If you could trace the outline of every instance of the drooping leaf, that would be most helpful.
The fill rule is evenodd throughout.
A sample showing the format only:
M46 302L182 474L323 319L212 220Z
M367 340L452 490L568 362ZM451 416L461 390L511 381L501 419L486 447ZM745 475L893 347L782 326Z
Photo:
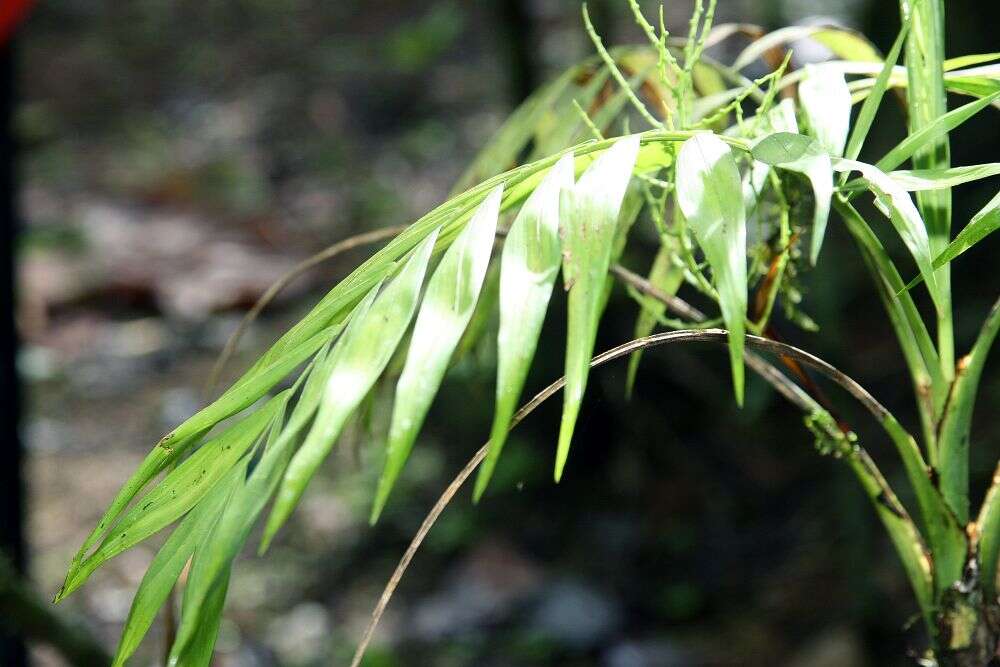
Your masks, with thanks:
M573 156L568 154L558 162L523 206L507 234L501 258L500 297L500 322L498 336L498 349L496 405L488 455L478 473L474 497L478 500L485 490L500 454L532 360L561 260L559 232L559 204L561 190L573 187Z
M711 134L699 134L682 144L677 161L676 190L678 204L709 264L718 293L723 318L729 331L729 344L734 390L737 403L742 405L744 378L743 353L747 295L746 242L745 216L739 172L729 146Z
M586 386L590 360L595 342L619 213L639 150L639 136L633 135L619 139L586 170L572 189L563 190L560 201L560 231L563 243L563 276L568 295L568 321L564 401L554 475L556 482L560 479L567 459L575 425Z
M449 360L473 313L487 268L493 245L503 186L496 187L486 198L467 225L444 255L430 280L414 328L405 366L398 382L388 438L385 467L380 480L371 519L375 521L383 508L408 456L431 403L443 379Z
M316 470L329 453L348 419L385 369L410 323L418 301L426 270L436 238L435 232L417 248L399 273L380 294L373 290L369 308L352 319L340 341L331 354L331 368L314 423L303 444L295 454L287 468L265 531L265 540L270 539L291 513Z
M940 268L954 259L1000 227L1000 192L998 192L986 205L971 218L969 222L943 252L934 259L933 264L934 269Z
M884 172L893 170L915 154L919 150L931 145L942 136L959 126L994 101L1000 99L1000 90L988 96L968 103L936 118L934 121L908 136L874 165Z
M753 127L752 136L762 136L777 132L799 133L794 103L791 99L786 98L760 118L756 118ZM771 165L759 160L755 160L743 179L743 197L747 220L755 213L762 192L771 171Z
M851 95L843 75L831 68L808 65L806 77L799 86L799 97L811 131L818 141L821 148L829 155L839 157L843 155L849 131L851 108Z
M962 184L995 176L1000 174L1000 163L988 163L984 164L953 167L945 169L901 170L893 171L888 174L895 182L907 191L916 191L951 188Z
M972 54L946 59L943 64L943 71L948 72L989 62L1000 59L1000 52L991 52L993 53L976 54Z
M231 576L231 566L227 566L223 574L216 582L197 608L187 599L187 588L182 605L182 623L167 662L168 667L209 667L212 661L213 652L222 618L222 614ZM184 619L196 611L199 622L195 624L185 624ZM196 567L201 553L197 551L193 562Z
M904 43L912 22L907 18L903 23L899 32L886 58L882 69L879 73L869 94L862 105L845 149L844 156L848 159L855 160L859 155L890 81L890 77L897 62Z
M63 598L81 585L100 565L162 529L194 507L243 456L258 439L276 412L289 397L286 390L273 398L266 405L226 430L221 435L202 446L178 466L126 513L96 550L89 556L71 568L57 599Z
M816 263L825 233L833 190L833 173L829 155L820 147L816 141L802 135L790 133L776 133L766 137L753 146L752 153L755 160L780 168L803 174L809 181L813 191L815 201L810 258L812 264Z
M185 565L198 545L211 528L232 492L239 475L245 472L238 466L233 468L221 482L180 522L160 549L150 564L133 599L122 633L113 662L114 667L123 665L138 647L168 597Z
M927 229L916 207L906 191L884 172L868 164L844 159L836 159L832 165L835 170L844 172L859 171L876 198L876 205L890 220L913 257L935 303L939 309L944 306L933 268Z

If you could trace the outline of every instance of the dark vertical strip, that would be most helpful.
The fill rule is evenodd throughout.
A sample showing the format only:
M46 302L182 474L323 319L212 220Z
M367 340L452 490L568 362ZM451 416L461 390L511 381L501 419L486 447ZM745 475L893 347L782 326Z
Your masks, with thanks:
M510 96L513 104L518 105L532 93L538 84L538 62L534 55L537 48L534 24L528 4L528 0L498 0L498 11L501 30L501 48L505 53L508 67Z
M5 394L0 442L0 548L13 562L17 571L23 576L27 567L24 537L24 483L22 475L23 455L19 434L20 402L20 389L16 369L17 340L14 318L15 291L14 270L15 239L17 234L14 144L12 122L14 90L13 44L9 41L0 46L0 226L2 230L2 244L0 248L1 293L0 312L3 319L0 338L2 365L2 386ZM27 664L24 644L17 636L3 635L0 639L0 665L15 667Z

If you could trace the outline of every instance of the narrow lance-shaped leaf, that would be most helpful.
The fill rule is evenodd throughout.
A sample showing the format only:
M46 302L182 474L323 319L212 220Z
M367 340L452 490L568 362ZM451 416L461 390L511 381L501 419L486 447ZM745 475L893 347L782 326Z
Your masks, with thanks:
M964 526L969 517L969 443L971 424L980 381L985 363L1000 329L1000 299L991 310L970 353L959 362L958 369L948 405L942 419L939 443L941 460L950 460L952 464L941 469L940 490Z
M217 438L204 445L172 471L121 519L94 553L71 568L57 599L62 599L81 585L103 563L165 527L196 505L240 459L257 440L276 411L288 398L287 390L272 398L265 406L228 429Z
M399 273L380 295L375 289L370 296L369 307L348 325L343 337L332 353L332 367L315 421L303 445L295 454L287 468L265 531L265 542L269 540L292 512L317 468L330 452L344 425L386 367L408 327L415 311L426 270L436 239L435 232L418 247Z
M823 151L816 141L800 135L791 133L777 133L764 138L752 148L753 157L757 160L773 166L803 174L809 181L813 191L815 200L810 257L812 264L816 263L825 233L833 191L833 172L829 155Z
M713 135L699 134L683 143L678 157L676 183L678 203L709 263L718 292L721 312L729 333L729 345L735 396L738 404L742 404L744 381L743 352L747 298L746 241L745 218L739 172L729 147Z
M950 262L987 236L1000 227L1000 191L977 213L940 255L934 259L933 266L936 269Z
M875 167L864 163L843 159L836 159L833 164L833 168L838 171L859 171L876 198L876 205L890 220L912 255L934 301L936 307L940 310L945 306L933 269L927 230L916 207L908 194L886 174Z
M506 439L512 416L517 406L535 351L561 260L559 232L559 204L561 190L573 186L574 157L570 154L560 159L523 206L507 234L500 262L500 318L498 340L496 407L490 438L490 450L478 474L474 496L477 501L486 489Z
M961 166L942 169L910 170L901 170L893 171L888 174L899 186L908 191L916 191L952 188L962 184L995 176L1000 174L1000 163L993 162L976 165Z
M147 570L134 597L121 636L113 663L114 667L123 665L138 647L168 597L185 565L198 545L209 531L233 490L239 475L245 472L242 467L235 467L227 475L179 524L157 553Z
M273 417L269 435L261 457L248 477L245 463L229 499L217 514L217 519L204 536L195 553L185 587L181 620L171 654L179 657L180 664L187 664L192 655L200 655L210 637L205 636L204 630L218 621L211 615L222 612L215 609L214 597L219 594L219 587L227 585L234 561L245 543L254 522L268 500L292 451L296 432L294 423L285 424L285 412L282 408ZM323 350L299 382L306 381L301 398L308 401L318 378L322 378L322 364L327 352Z
M842 157L847 140L850 122L851 106L851 94L843 75L834 69L821 66L806 65L807 74L799 86L798 94L811 131L816 138L823 151L832 156Z
M573 188L563 190L560 199L560 231L563 243L563 276L568 295L568 319L564 399L554 476L559 482L565 465L587 380L613 247L618 216L639 150L639 136L633 135L618 140L590 165Z
M847 159L857 159L888 86L892 72L898 60L903 45L911 24L911 18L907 16L885 60L884 66L878 75L872 88L862 106L850 135L844 154Z
M893 170L915 154L919 150L932 144L938 139L963 123L996 100L1000 99L1000 90L992 94L959 107L938 117L931 123L912 133L874 165L884 172Z
M385 466L379 483L371 520L376 521L406 461L432 401L439 388L451 357L473 313L488 265L494 241L503 185L492 190L444 255L429 282L414 328L406 362L397 385L389 433Z
M71 570L78 565L130 503L149 482L189 449L209 430L219 422L249 407L283 378L326 343L333 339L343 327L343 322L336 322L294 346L285 348L280 356L276 356L267 363L258 363L240 380L214 402L190 418L160 441L147 456L136 471L122 487L95 528L83 543L71 566Z
M794 102L790 99L784 99L778 105L771 109L762 117L754 119L754 133L763 135L775 132L783 132L798 133L799 129L796 118ZM767 163L755 160L743 178L743 195L744 207L748 221L752 220L752 216L756 211L759 200L771 170L771 166Z
M221 622L223 609L231 575L231 565L213 586L199 608L195 609L185 596L182 606L182 623L185 616L196 611L201 622L181 627L186 633L177 637L167 662L168 667L209 667L212 661L213 652ZM193 563L197 563L201 553L196 551Z

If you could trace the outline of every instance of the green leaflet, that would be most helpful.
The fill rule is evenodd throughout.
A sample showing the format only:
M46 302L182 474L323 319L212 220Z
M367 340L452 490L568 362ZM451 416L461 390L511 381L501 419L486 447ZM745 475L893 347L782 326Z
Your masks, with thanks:
M754 128L754 135L762 135L775 132L799 133L794 102L790 99L784 99L763 117L755 118ZM771 166L758 160L753 162L750 169L743 178L743 199L748 221L756 211L758 202L771 170Z
M798 90L799 98L807 119L809 127L822 149L829 155L838 157L843 155L848 135L852 103L851 95L843 75L834 69L821 66L806 65L807 73Z
M744 381L743 351L747 297L746 244L745 214L739 172L729 147L712 134L699 134L685 142L680 149L677 162L676 189L677 201L711 268L718 293L723 318L729 331L729 345L735 397L738 404L742 405Z
M209 531L232 492L238 479L245 471L242 466L235 466L226 476L179 524L157 553L146 572L135 595L119 641L113 663L114 667L122 666L138 647L168 596L185 565L199 543Z
M931 123L912 133L891 150L874 165L884 172L893 170L920 150L932 144L942 136L959 126L980 111L996 100L1000 99L1000 90L987 96L964 105L938 117Z
M940 255L934 259L933 266L936 269L948 263L980 241L995 230L1000 227L1000 191L977 213Z
M897 62L906 37L909 32L911 22L908 16L904 21L898 34L890 50L870 92L862 106L850 135L844 154L847 159L856 160L860 152L888 86L893 69Z
M271 481L251 481L253 486L266 485L266 492L262 492L262 503L270 498L282 474L299 435L316 414L332 369L333 356L328 344L316 357L306 377L302 391L286 424L281 425L280 431L274 441L270 442L260 462L254 471L253 480L262 480L266 478ZM274 530L265 529L259 550L261 555L266 551L274 534ZM258 515L262 507L255 511Z
M57 599L62 599L85 582L92 572L105 562L165 527L196 505L243 456L257 440L275 413L289 397L286 390L271 399L265 406L237 423L201 447L172 471L120 520L94 553L71 567Z
M963 371L956 380L955 404L943 425L946 430L946 437L953 441L953 446L967 448L971 419L979 381L986 358L1000 329L1000 300L994 304L983 326ZM996 473L983 501L977 521L981 538L979 555L985 589L988 594L995 594L998 563L1000 556L1000 484Z
M649 283L665 294L673 296L684 281L684 268L682 263L674 261L673 256L679 252L679 237L668 235L663 237L648 276ZM636 321L633 338L641 338L650 334L667 308L660 300L646 299L643 303ZM626 379L626 395L631 396L643 350L638 350L630 355Z
M971 423L980 380L986 359L1000 330L1000 299L991 310L970 353L958 363L958 369L948 405L942 420L939 441L940 460L952 461L950 466L942 466L940 484L941 491L961 523L967 523L969 516L969 501L968 497L969 481L969 440ZM994 553L994 573L996 566Z
M194 608L188 597L186 588L182 607L182 624L167 662L168 667L208 667L211 663L215 644L221 622L223 608L231 576L231 564L213 586L198 608ZM196 611L199 620L198 624L185 624L183 620ZM194 554L193 567L197 567L198 561L202 554L201 549Z
M490 439L490 450L478 474L474 496L477 501L486 489L500 454L532 360L560 264L559 214L560 192L573 186L574 159L572 155L566 155L557 163L523 206L508 232L501 257L500 296L500 322L498 336L496 407Z
M639 150L639 135L631 135L619 139L589 166L572 189L563 189L560 199L560 232L563 243L563 276L568 295L568 318L564 399L554 476L559 482L564 468L586 384L602 306L619 213Z
M218 423L250 406L324 344L334 338L343 326L342 321L322 329L297 345L286 347L283 356L272 356L266 364L263 358L236 383L214 402L194 415L160 441L147 456L138 469L122 487L95 528L84 542L70 567L72 571L137 495L149 482L198 441L202 435Z
M473 313L491 255L503 189L502 185L494 188L444 255L429 282L414 328L405 366L398 382L387 447L386 463L379 484L371 520L376 521L404 465L435 394L440 386L450 358Z
M811 131L818 145L805 150L800 158L782 163L780 167L805 175L810 182L816 200L815 205L810 252L810 262L815 266L824 239L833 189L833 175L829 157L843 155L848 137L852 104L851 95L843 75L834 69L822 66L807 66L806 77L799 86L798 94Z
M236 478L228 501L217 514L218 519L210 527L197 547L185 588L180 626L171 652L171 656L189 656L178 664L189 664L190 655L200 655L207 642L210 654L214 635L206 637L202 629L210 629L218 620L211 615L220 613L233 563L243 546L258 515L268 501L280 474L291 453L293 438L281 436L286 432L284 405L274 416L264 452L248 478L246 474L248 459L238 469L242 471ZM308 379L316 377L318 362L309 368ZM216 611L214 599L218 594L222 598Z
M993 53L973 54L946 59L943 64L943 71L947 72L989 62L1000 59L1000 52L991 52Z
M828 220L833 189L832 169L830 156L824 152L816 141L802 135L790 133L777 133L768 136L757 143L752 150L753 159L774 166L803 174L810 182L814 195L815 203L810 254L810 261L815 265L823 240Z
M366 299L367 305L352 320L340 341L331 354L331 368L314 423L303 444L295 454L287 468L265 531L265 543L274 535L298 503L315 471L330 452L347 420L367 394L389 362L407 329L415 311L427 266L437 236L435 231L418 247L399 273L380 294L376 288Z
M954 167L943 169L905 170L892 171L888 174L899 186L908 191L915 191L950 188L969 182L995 176L1000 174L1000 163L986 163L984 164Z
M933 299L940 312L944 307L944 300L935 277L932 261L927 230L919 213L906 191L899 186L894 180L877 168L864 163L843 159L835 159L832 167L837 171L859 171L875 196L878 208L889 218L913 257Z

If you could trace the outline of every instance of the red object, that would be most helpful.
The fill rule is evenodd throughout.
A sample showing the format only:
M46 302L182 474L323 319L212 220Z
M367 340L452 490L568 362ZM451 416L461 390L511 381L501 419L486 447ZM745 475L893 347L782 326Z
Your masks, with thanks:
M27 16L35 0L0 0L0 45L3 45L11 36L17 27Z

